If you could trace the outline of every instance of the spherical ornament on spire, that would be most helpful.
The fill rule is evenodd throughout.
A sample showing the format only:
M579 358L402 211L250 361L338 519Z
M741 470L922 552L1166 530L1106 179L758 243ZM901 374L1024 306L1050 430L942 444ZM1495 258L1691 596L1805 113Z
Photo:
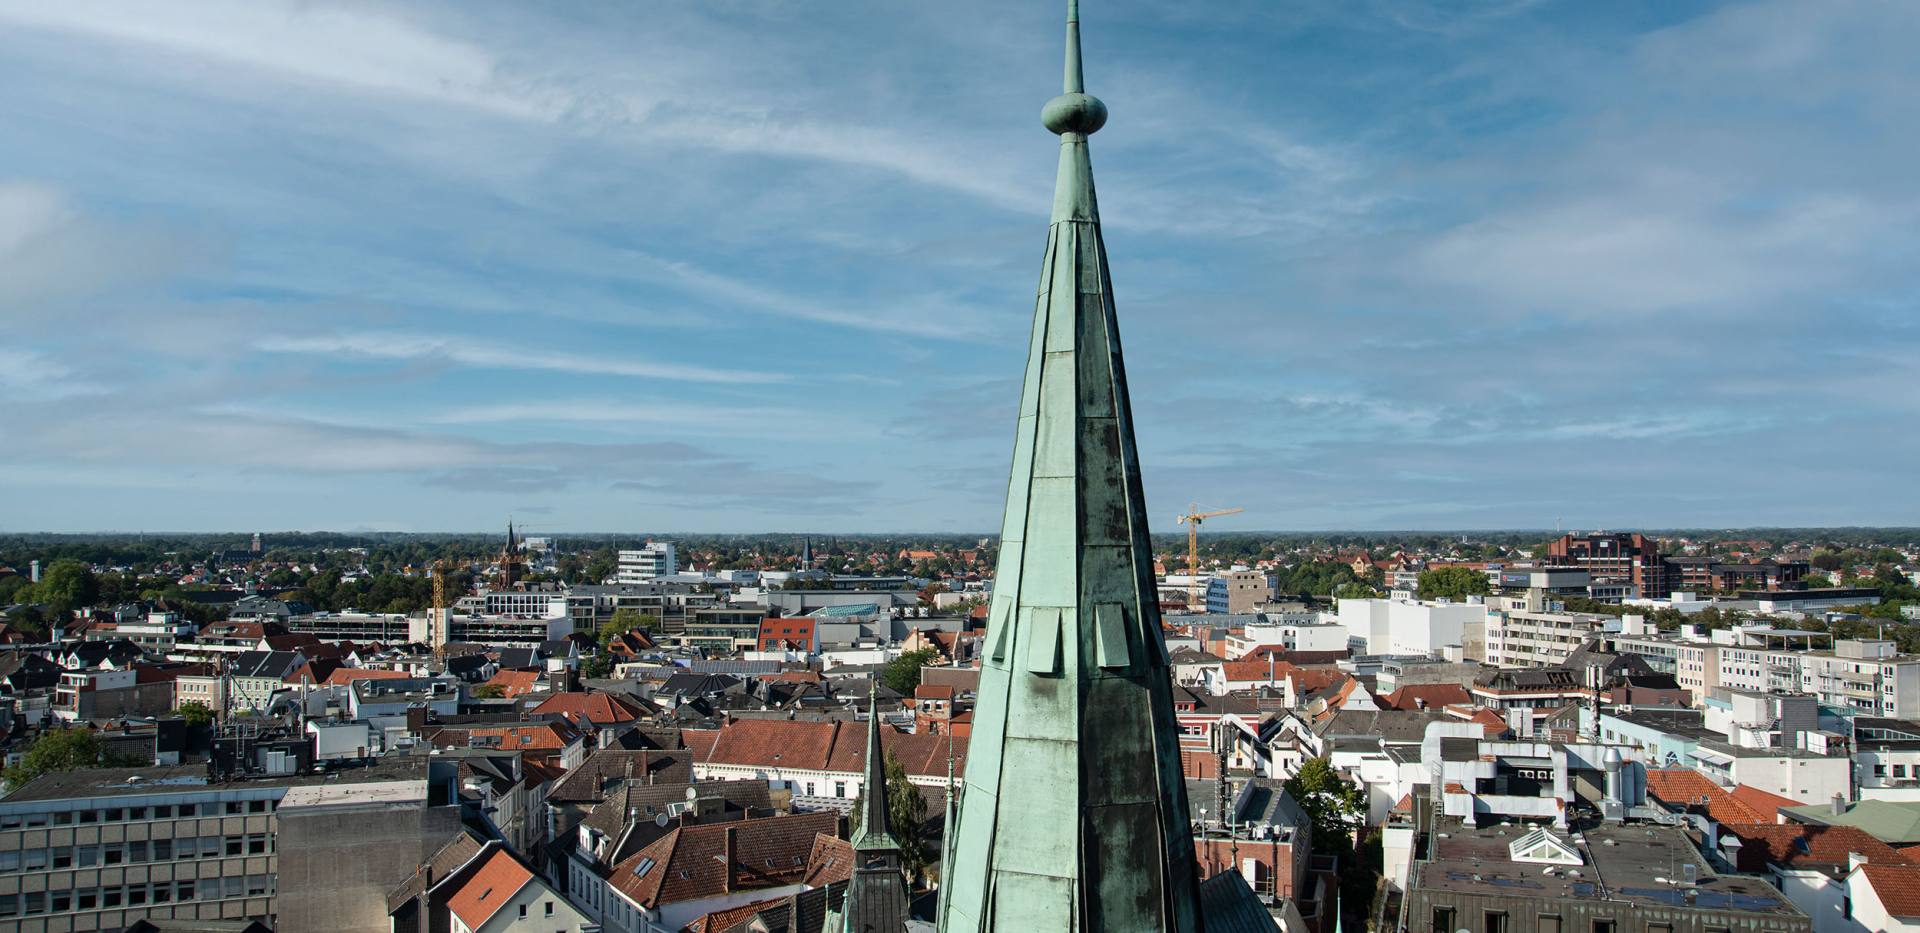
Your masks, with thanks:
M1084 93L1074 92L1063 94L1052 99L1044 106L1041 115L1043 124L1054 134L1076 133L1084 136L1094 133L1105 124L1108 114L1106 106L1097 98Z

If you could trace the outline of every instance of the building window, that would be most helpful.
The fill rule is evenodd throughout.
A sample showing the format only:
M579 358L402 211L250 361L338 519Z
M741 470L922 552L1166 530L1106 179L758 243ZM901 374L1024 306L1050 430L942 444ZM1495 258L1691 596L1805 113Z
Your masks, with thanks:
M1507 916L1504 912L1488 911L1484 913L1484 927L1485 933L1508 933Z
M1450 907L1434 907L1432 915L1432 926L1435 931L1445 931L1449 933L1454 929L1455 910Z
M1615 921L1608 919L1594 919L1591 924L1591 933L1616 933L1616 926Z

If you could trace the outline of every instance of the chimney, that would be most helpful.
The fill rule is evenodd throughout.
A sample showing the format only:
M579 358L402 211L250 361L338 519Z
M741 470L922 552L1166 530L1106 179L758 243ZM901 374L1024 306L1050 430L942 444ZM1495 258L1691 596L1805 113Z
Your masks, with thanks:
M1856 852L1848 852L1848 869L1849 873L1857 870L1868 863L1869 859L1866 855Z
M1843 815L1846 811L1846 803L1843 794L1835 793L1830 804L1830 813L1836 816Z
M729 825L724 832L724 858L723 891L730 893L733 889L735 858L735 827Z
M428 719L428 708L424 705L410 705L406 712L406 723L409 734L418 737L424 734Z

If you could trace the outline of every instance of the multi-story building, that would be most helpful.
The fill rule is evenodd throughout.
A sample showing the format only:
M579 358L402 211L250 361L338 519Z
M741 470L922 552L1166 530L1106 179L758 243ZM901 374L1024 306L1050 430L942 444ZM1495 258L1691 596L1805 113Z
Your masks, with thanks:
M56 686L51 711L55 718L71 722L119 717L161 715L173 708L175 678L183 668L198 671L197 667L179 666L169 669L151 665L140 665L126 670L84 670L63 672Z
M1682 588L1680 574L1669 559L1661 555L1655 542L1640 534L1597 532L1585 535L1566 534L1549 545L1546 560L1548 564L1585 568L1595 583L1624 582L1638 588L1639 592L1650 598L1664 598L1673 591Z
M714 606L695 609L686 618L684 629L674 639L682 644L704 647L726 653L738 650L753 650L759 639L762 623L766 618L766 611L758 606Z
M1607 823L1568 837L1544 828L1510 827L1504 823L1479 827L1471 820L1438 821L1423 856L1412 862L1406 904L1409 929L1424 931L1470 930L1485 933L1631 933L1724 933L1735 930L1774 933L1812 933L1813 923L1781 891L1757 876L1716 875L1682 828L1664 825Z
M42 775L0 800L0 928L27 931L117 931L143 918L183 921L260 920L284 932L369 928L384 923L385 890L408 874L458 827L458 807L432 805L427 761L417 760L357 771L209 784L204 766L85 770Z
M1246 613L1271 600L1274 594L1272 581L1265 572L1250 570L1236 569L1214 574L1208 582L1206 592L1206 611L1210 613Z
M377 642L390 645L426 641L424 619L414 619L405 614L349 612L318 612L287 617L283 623L289 632L310 634L324 641L349 641L362 644Z
M1920 655L1900 655L1892 641L1842 640L1836 642L1832 651L1782 653L1798 663L1799 691L1816 696L1822 703L1849 707L1882 717L1899 718L1920 715Z
M536 647L546 642L564 639L575 631L575 622L567 612L564 598L551 601L546 614L533 615L453 614L448 617L448 640L493 646Z
M181 643L192 641L199 627L174 612L154 612L141 616L123 617L112 623L97 623L87 629L83 636L86 641L128 640L151 654L165 655L174 652Z
M1670 558L1669 562L1679 575L1680 589L1707 592L1732 592L1742 590L1771 591L1794 588L1801 585L1811 569L1808 561L1765 561L1749 563L1732 563L1716 561L1710 558Z
M1408 598L1339 600L1338 621L1345 628L1349 641L1362 643L1365 653L1375 655L1431 655L1452 652L1468 659L1481 659L1490 624L1488 607L1476 597L1462 603L1445 600L1421 601Z
M640 549L623 549L617 553L616 583L640 583L660 577L674 575L677 571L674 545L669 542L658 542L650 541Z
M1540 600L1531 600L1493 613L1487 627L1486 656L1488 663L1503 667L1540 667L1560 664L1583 644L1606 631L1610 624L1618 628L1618 620L1611 616L1560 611L1543 607Z

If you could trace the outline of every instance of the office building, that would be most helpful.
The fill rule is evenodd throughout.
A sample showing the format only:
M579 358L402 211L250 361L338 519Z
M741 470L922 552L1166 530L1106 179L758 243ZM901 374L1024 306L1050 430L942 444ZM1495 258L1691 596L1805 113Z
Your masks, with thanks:
M645 582L659 577L670 576L677 573L674 545L668 542L649 542L640 549L623 549L618 552L616 582L624 584Z

